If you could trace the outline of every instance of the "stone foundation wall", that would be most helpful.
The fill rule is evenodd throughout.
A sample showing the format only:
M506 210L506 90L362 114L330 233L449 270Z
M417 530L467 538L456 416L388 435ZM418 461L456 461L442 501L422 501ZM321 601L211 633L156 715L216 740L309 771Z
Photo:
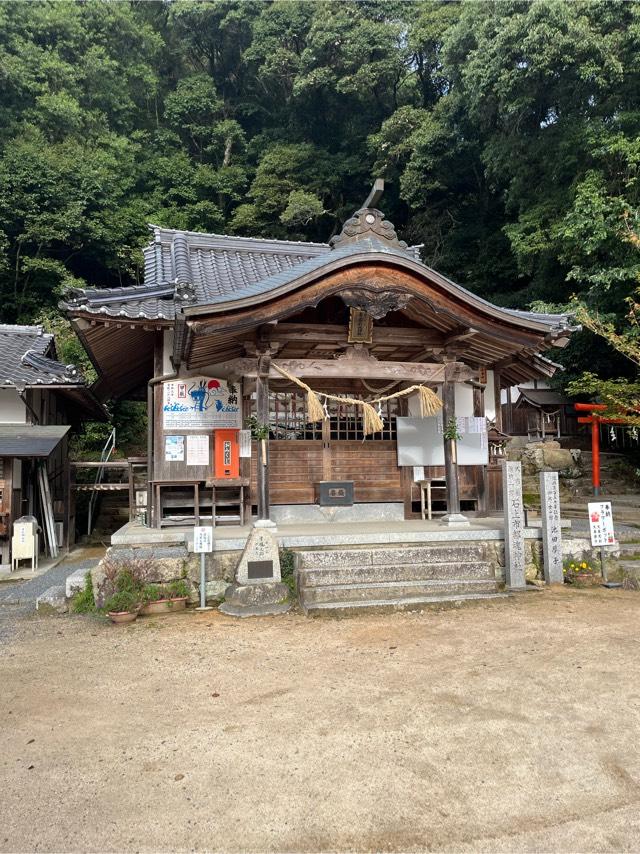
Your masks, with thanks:
M543 559L543 544L541 539L525 539L525 577L527 581L533 583L544 582ZM587 559L593 563L599 563L599 553L591 547L590 540L584 537L574 536L564 536L562 543L563 559L571 558L580 560ZM505 554L504 541L490 541L485 543L485 558L493 565L497 580L504 582L505 578ZM616 556L616 552L612 551L609 556L612 560Z
M189 552L185 546L173 546L169 547L157 546L124 547L112 546L107 551L105 560L119 565L132 561L147 561L150 569L146 579L148 583L166 583L183 578L190 584L190 602L198 602L200 595L200 555ZM242 551L205 554L205 569L207 585L207 600L222 600L227 586L233 582L235 570ZM103 589L105 580L104 559L91 571L95 600L100 607L103 603Z
M185 546L158 546L133 547L113 546L108 550L105 559L116 564L140 560L148 562L150 571L147 580L152 583L166 583L185 577L191 589L190 600L195 603L200 599L200 556L189 552ZM205 563L207 586L206 594L208 602L221 601L229 584L233 582L237 565L242 554L240 550L224 552L216 552L205 555ZM544 583L542 539L525 539L526 566L525 575L528 582ZM564 558L587 559L598 565L599 554L592 550L589 539L565 534L562 545ZM497 580L503 582L505 578L505 557L504 542L500 540L480 540L485 559L493 566ZM103 603L103 590L105 578L104 560L91 571L96 602L100 607ZM372 544L367 546L351 547L366 550L378 550L386 547ZM608 558L613 559L618 555L613 549ZM308 546L297 550L309 551ZM442 547L442 542L432 544Z

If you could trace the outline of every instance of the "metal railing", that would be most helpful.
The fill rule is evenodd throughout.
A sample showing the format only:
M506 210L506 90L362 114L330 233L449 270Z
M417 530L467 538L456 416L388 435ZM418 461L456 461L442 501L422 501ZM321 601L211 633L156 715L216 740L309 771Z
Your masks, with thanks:
M91 534L93 522L93 516L99 493L97 488L104 478L105 467L102 465L97 469L94 481L94 487L91 493L88 506L87 529L87 535ZM100 462L104 463L108 462L109 458L115 447L116 431L114 427L106 441L101 453Z

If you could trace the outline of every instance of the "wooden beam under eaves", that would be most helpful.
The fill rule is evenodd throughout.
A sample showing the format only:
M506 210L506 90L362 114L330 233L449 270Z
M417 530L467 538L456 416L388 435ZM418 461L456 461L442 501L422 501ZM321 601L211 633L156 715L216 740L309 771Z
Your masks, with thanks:
M465 341L476 336L479 332L471 327L467 327L453 332L445 337L443 342L445 347L449 347L453 344Z

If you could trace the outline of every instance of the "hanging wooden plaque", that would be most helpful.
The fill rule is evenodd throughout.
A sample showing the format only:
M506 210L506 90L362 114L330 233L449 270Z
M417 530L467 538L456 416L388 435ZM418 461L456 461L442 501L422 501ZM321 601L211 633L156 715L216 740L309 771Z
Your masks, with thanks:
M354 308L350 308L350 315L348 337L348 343L362 343L371 344L373 335L373 318L366 312L360 309Z

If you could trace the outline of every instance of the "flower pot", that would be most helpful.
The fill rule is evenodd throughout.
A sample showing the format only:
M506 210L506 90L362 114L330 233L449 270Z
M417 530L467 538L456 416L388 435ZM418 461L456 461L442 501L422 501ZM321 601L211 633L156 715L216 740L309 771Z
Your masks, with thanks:
M108 615L112 622L116 624L123 624L133 622L137 618L138 614L137 612L128 612L108 612Z
M181 598L162 599L149 602L144 605L141 611L142 615L159 615L174 612L180 610L184 610L186 606L187 597L179 597Z
M600 582L600 577L596 576L592 573L575 573L573 577L574 583L578 584L582 586L592 586Z

